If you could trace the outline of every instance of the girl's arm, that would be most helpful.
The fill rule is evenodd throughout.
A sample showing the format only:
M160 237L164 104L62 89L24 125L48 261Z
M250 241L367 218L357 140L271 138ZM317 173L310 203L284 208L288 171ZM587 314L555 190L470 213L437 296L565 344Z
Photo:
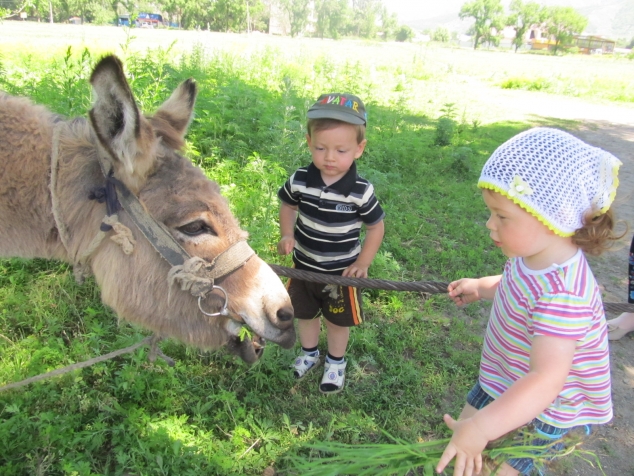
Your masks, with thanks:
M502 275L490 276L477 279L464 278L450 283L448 287L449 297L459 306L477 301L481 299L492 300L494 296L501 279Z
M287 255L293 250L295 242L294 237L294 230L297 217L297 211L298 207L290 205L282 201L280 208L279 216L280 224L280 230L281 238L277 245L279 255Z
M361 251L357 259L354 263L344 270L342 275L349 277L367 278L368 274L368 270L382 242L384 234L384 222L383 220L370 226L366 226L366 234Z
M448 415L444 415L445 422L454 433L437 466L439 474L451 460L456 457L454 476L471 475L472 470L479 472L481 465L481 454L487 443L531 421L546 409L556 398L561 391L571 368L577 342L576 340L549 336L536 336L532 342L529 372L513 384L504 394L469 418L457 422Z

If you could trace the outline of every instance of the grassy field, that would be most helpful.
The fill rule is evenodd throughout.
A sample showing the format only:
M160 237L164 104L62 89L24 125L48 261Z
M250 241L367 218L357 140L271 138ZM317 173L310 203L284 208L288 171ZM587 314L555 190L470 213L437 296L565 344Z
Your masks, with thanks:
M87 79L99 54L114 50L124 61L135 94L142 109L151 113L184 78L195 77L200 91L194 121L189 131L186 154L223 188L258 254L270 263L290 264L275 254L278 233L276 191L291 171L310 160L304 138L305 110L322 91L351 91L365 99L369 113L368 148L358 163L361 174L372 181L387 215L385 241L370 271L371 277L400 280L448 280L500 272L504 258L490 242L484 224L487 214L475 184L481 166L496 146L531 124L500 118L500 113L469 102L469 83L474 77L500 87L515 77L532 81L540 70L557 93L583 96L596 101L632 101L632 62L601 58L566 58L488 53L486 64L481 53L413 45L228 37L212 46L199 35L177 49L167 36L151 50L131 37L95 46L86 41L51 42L50 51L25 40L2 52L0 87L13 94L28 96L66 116L85 115L92 102ZM0 396L0 473L6 475L40 474L89 475L98 474L257 475L271 465L281 473L292 474L287 457L306 453L302 446L320 440L359 443L387 441L381 430L411 442L448 436L441 414L457 415L476 377L486 305L472 305L458 311L445 297L381 291L364 291L367 322L351 333L346 391L326 398L317 391L319 375L296 384L288 367L296 352L268 345L265 356L251 368L221 352L201 352L168 340L161 348L178 362L173 369L160 362L149 364L145 350ZM1 260L0 267L0 384L15 381L129 345L146 333L121 321L102 305L94 281L78 287L67 264L43 261Z

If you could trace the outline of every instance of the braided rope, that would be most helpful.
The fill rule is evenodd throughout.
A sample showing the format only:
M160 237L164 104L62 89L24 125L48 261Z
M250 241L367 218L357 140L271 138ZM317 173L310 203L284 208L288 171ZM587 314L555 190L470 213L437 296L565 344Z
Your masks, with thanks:
M335 284L345 286L350 286L359 288L376 289L399 291L404 291L423 292L433 294L447 293L448 283L428 281L403 282L387 280L362 278L356 278L318 273L275 265L269 265L277 275L313 282L328 284Z
M405 291L422 292L432 294L438 294L447 293L448 283L429 281L423 281L403 282L387 280L360 278L354 278L318 273L270 264L270 266L276 274L291 278L300 279L306 281L327 284L334 284L361 288L376 289L398 291ZM634 304L622 303L604 302L604 309L609 312L617 313L624 312L634 312Z

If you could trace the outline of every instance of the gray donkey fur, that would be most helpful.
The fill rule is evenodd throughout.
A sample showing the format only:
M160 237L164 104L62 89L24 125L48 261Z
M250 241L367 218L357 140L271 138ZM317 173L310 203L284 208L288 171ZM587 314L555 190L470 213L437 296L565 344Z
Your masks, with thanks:
M106 213L106 205L89 199L91 193L104 186L105 180L97 159L99 153L108 158L114 169L114 175L134 193L152 217L163 224L188 253L210 261L232 244L246 238L215 183L206 178L203 172L176 152L184 145L184 136L192 117L196 93L195 82L184 81L151 117L139 112L119 60L110 55L102 59L92 72L91 81L96 98L88 120L81 118L65 120L28 100L0 93L0 256L10 257L59 259L73 264L84 254L94 238ZM229 316L208 317L200 313L196 298L175 286L170 286L167 277L170 268L133 224L125 212L120 211L118 220L131 230L136 245L129 256L111 238L101 241L86 263L100 287L103 301L120 317L157 333L203 349L212 349L225 345L248 362L258 360L263 339L275 342L286 348L292 347L295 341L292 305L282 282L262 260L255 255L242 267L216 282L227 291ZM217 309L223 300L215 292L202 301L206 310ZM257 335L251 340L238 337L243 322ZM56 181L51 182L51 155L57 157ZM53 135L60 138L53 155ZM53 215L53 203L58 220Z

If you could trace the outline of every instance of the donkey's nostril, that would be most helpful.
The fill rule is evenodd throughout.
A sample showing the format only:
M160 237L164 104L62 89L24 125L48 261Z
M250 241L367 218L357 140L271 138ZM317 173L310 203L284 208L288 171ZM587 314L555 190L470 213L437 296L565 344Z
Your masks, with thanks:
M277 317L280 321L285 322L293 319L294 315L294 311L292 307L283 307L277 311Z

